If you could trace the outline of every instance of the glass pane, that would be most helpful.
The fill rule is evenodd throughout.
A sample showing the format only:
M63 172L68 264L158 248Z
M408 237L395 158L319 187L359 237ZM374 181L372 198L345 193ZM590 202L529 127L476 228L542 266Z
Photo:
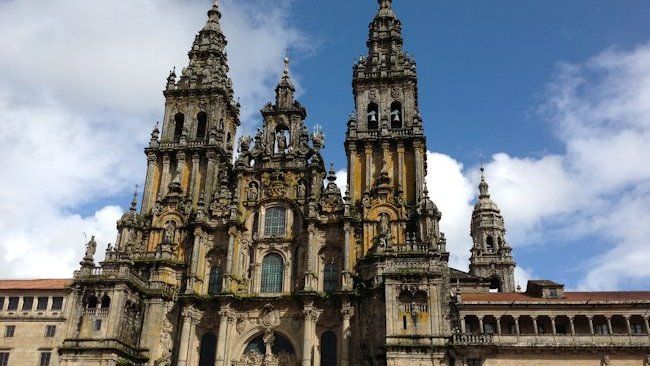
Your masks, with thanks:
M221 274L221 268L218 266L216 266L212 268L210 273L209 288L208 290L209 294L217 294L221 292L222 285Z
M276 236L285 236L285 215L286 217L285 209L277 207L273 207L266 210L265 217L265 236L269 237Z
M60 310L62 309L63 297L54 297L52 303L52 310Z
M9 300L8 306L8 310L17 310L19 301L19 298L17 297L10 297Z
M326 331L321 337L321 366L337 366L337 342L336 335L330 331Z
M263 259L262 271L261 292L265 293L274 292L282 292L283 274L283 260L278 254L269 254Z
M37 310L45 310L47 309L48 297L39 297L38 299L37 306Z
M324 292L332 292L337 290L338 286L338 268L333 264L326 264L324 272Z

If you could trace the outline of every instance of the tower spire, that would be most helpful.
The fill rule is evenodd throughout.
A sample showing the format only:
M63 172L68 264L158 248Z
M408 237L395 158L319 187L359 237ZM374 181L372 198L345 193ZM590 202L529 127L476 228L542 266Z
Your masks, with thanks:
M490 197L489 190L489 186L485 178L485 169L482 164L480 169L481 173L481 180L478 187L479 189L479 199L489 199Z

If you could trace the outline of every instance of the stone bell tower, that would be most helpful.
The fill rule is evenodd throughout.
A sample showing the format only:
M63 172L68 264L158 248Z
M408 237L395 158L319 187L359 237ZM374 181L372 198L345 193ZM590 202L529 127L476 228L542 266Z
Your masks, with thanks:
M429 198L425 187L426 165L426 141L419 109L416 63L403 49L402 27L392 8L392 0L379 0L379 10L369 27L368 55L359 59L353 70L353 89L356 110L349 120L345 144L348 158L349 186L349 200L352 206L355 243L353 256L356 260L356 270L363 287L370 292L359 305L362 314L360 334L360 364L397 365L412 364L415 356L417 365L436 365L446 363L445 345L450 334L448 300L449 275L448 260L444 236L439 230L440 212Z
M505 239L505 224L499 208L490 197L488 184L485 179L483 167L481 169L481 181L479 185L479 198L474 208L471 224L471 236L473 240L473 246L471 250L470 265L470 273L490 280L490 286L492 290L500 292L515 292L514 270L516 266L511 253L512 249Z

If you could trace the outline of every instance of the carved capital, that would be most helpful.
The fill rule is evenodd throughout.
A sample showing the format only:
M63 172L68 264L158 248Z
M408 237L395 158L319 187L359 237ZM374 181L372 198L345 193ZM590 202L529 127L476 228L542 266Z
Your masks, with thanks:
M200 321L203 316L203 311L201 311L197 309L193 306L188 306L183 309L182 314L182 315L185 320L185 321L189 321L195 324L196 324Z
M322 313L322 310L319 310L313 307L307 307L303 309L304 318L305 316L305 321L310 321L308 322L316 323Z
M341 311L343 318L344 319L349 321L354 315L355 314L355 310L353 306L352 305L348 303L344 303L341 309Z

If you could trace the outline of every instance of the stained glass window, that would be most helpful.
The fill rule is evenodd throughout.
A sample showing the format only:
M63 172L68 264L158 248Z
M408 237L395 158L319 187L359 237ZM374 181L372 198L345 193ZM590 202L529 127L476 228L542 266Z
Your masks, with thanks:
M283 276L283 260L279 254L269 254L264 259L262 265L261 292L263 293L282 292Z
M218 266L214 266L213 268L212 266L210 273L209 286L208 293L211 294L217 294L221 292L222 287L222 283L221 268Z
M336 265L331 263L325 265L324 272L324 291L330 293L328 292L333 292L337 290L338 286L338 269Z
M266 210L265 219L265 236L270 237L276 236L279 237L285 235L285 226L286 212L284 208L277 207L273 207Z

